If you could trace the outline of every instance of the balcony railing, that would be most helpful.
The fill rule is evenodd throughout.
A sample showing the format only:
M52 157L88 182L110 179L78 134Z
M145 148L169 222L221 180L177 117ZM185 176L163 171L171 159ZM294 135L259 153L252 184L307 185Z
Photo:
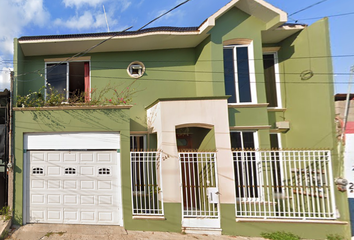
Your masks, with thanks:
M313 150L289 151L285 150L269 151L260 151L233 151L235 182L236 204L236 217L243 218L277 218L308 219L335 219L335 206L334 191L331 158L331 152L326 150Z
M163 204L162 184L161 177L161 157L159 152L150 152L146 151L144 152L131 152L130 155L131 162L132 192L132 205L133 215L141 215L145 216L150 215L156 216L157 215L164 215Z

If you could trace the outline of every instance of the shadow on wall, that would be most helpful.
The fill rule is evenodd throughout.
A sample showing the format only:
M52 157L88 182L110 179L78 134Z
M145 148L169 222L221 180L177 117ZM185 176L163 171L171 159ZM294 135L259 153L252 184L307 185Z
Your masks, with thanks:
M92 129L98 129L110 131L112 130L112 124L116 123L118 124L129 121L130 118L128 114L124 111L117 110L113 109L108 109L106 110L63 110L61 115L56 114L55 111L31 111L32 119L33 121L37 122L39 126L43 129L42 125L43 126L55 132L64 131L70 126L71 128L77 126L77 130ZM105 116L104 119L109 119L109 124L105 125L100 116Z

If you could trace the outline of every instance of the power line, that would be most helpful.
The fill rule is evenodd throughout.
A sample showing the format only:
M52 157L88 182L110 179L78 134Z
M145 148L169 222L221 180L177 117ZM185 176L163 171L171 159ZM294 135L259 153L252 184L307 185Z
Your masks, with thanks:
M110 37L104 40L81 52L77 53L74 55L70 57L65 60L58 63L52 66L49 70L49 71L53 71L57 66L61 65L61 64L82 56L84 55L93 49L97 47L105 42L122 33L132 28L133 27L130 27L123 30L124 31L117 32ZM43 70L46 68L41 68L41 69L28 72L17 75L16 77L26 75L29 73L33 73L37 72L41 70Z
M83 56L95 48L104 43L108 41L122 33L132 28L132 26L128 28L127 28L122 31L116 33L104 40L83 51L76 54L71 57L68 58L64 61L62 61L56 64L55 66L51 67L51 71L56 67L61 64L65 62L69 62L76 58ZM146 24L142 27L138 29L138 31L149 25L158 19L172 11L178 8L191 0L187 0L183 2L174 7L158 17L152 20ZM20 75L17 75L16 77L25 75L28 73L24 73ZM38 70L37 70L33 72L38 72Z
M320 19L326 17L330 18L331 17L339 17L343 16L352 15L354 14L354 12L349 12L347 13L337 14L325 16L318 17L304 18L295 20L293 21L305 20L309 20Z
M297 57L293 57L286 59L278 58L279 61L286 60L307 59L311 59L332 58L345 58L354 57L354 54L343 54L341 55L335 55L311 56ZM144 60L140 60L144 62L157 63L161 62L166 63L166 62L171 63L192 63L196 61L194 60ZM94 60L90 60L91 63L129 63L133 60L104 60L102 61L98 60L92 61ZM212 59L208 60L198 60L198 62L216 62L225 61L222 59ZM33 62L33 60L18 60L13 62L14 64L18 64L20 62ZM261 61L266 60L262 58L250 58L247 60ZM0 59L0 65L2 61ZM61 62L64 63L66 62ZM36 72L38 71L37 69Z
M157 20L167 14L183 5L188 2L192 0L187 0L183 2L174 7L168 11L162 14L149 22L140 28L139 27L138 31L141 30L152 23L153 22Z
M321 1L320 1L309 6L299 10L287 16L289 17L301 12L313 7L322 3L328 0L323 0Z
M224 79L218 80L209 80L187 79L186 78L180 79L170 79L162 78L164 79L151 77L152 78L139 79L138 82L140 81L142 82L148 80L149 82L153 81L170 82L193 83L221 83L225 82ZM343 81L323 81L319 82L318 79L316 82L312 81L288 81L287 79L283 79L279 82L283 83L296 84L307 84L305 85L314 84L346 84L349 82ZM131 80L133 79L127 76L125 77L117 76L109 76L91 75L91 78L102 79L123 80ZM315 77L316 75L323 76L333 76L333 73L315 73ZM25 80L18 80L18 82L27 82L38 81L38 77L37 79ZM290 73L285 74L278 74L280 75L292 75L301 77L299 73ZM265 83L265 81L250 81L250 83ZM350 75L350 73L343 73L342 76L346 76ZM53 80L55 81L50 81L52 82L61 81L63 80ZM258 73L260 74L254 74L257 75L263 75L263 73Z

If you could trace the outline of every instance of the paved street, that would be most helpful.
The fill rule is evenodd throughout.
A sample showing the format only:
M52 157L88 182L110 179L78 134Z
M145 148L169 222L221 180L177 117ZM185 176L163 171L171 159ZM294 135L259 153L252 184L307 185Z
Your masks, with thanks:
M184 234L177 233L155 232L127 231L122 227L116 226L79 225L49 224L27 224L27 225L17 228L12 229L11 234L7 239L20 240L61 240L65 239L74 240L104 240L102 239L113 240L117 239L122 240L144 240L153 239L162 240L166 239L181 240L194 240L198 239L203 240L260 240L264 238L255 238L231 236L216 236L206 235Z

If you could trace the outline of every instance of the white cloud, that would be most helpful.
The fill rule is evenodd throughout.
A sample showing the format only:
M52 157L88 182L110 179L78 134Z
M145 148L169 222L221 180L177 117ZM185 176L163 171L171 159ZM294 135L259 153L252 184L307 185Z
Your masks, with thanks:
M10 90L10 72L13 70L10 68L4 68L0 69L0 91L4 91L2 90L6 89Z
M79 8L85 5L90 5L88 6L94 7L98 5L100 5L106 1L107 0L63 0L63 4L64 3L66 7L74 7Z
M121 4L122 4L121 8L121 12L125 11L131 4L131 1L127 0L120 0Z
M122 12L124 11L131 5L132 1L133 0L62 0L66 8L67 7L74 7L78 9L79 9L85 6L96 7L102 7L106 2L108 5L113 4L118 4Z
M24 28L28 25L33 24L39 26L43 26L48 20L50 15L46 10L43 5L43 0L15 0L11 1L1 1L0 14L0 34L1 32L0 41L0 55L5 55L7 59L13 52L13 38L19 36Z
M6 87L9 91L10 89L10 73L13 69L9 67L6 67L7 64L3 64L7 61L2 60L4 59L0 57L0 91L3 91Z
M103 28L101 29L106 29L106 22L105 17L103 12L99 12L94 14L89 11L85 11L83 15L79 16L78 15L71 18L65 21L61 19L56 19L54 22L55 25L68 28L70 29L85 30L94 28L96 29ZM113 26L117 24L117 20L113 19L110 14L107 14L107 17L109 24Z

